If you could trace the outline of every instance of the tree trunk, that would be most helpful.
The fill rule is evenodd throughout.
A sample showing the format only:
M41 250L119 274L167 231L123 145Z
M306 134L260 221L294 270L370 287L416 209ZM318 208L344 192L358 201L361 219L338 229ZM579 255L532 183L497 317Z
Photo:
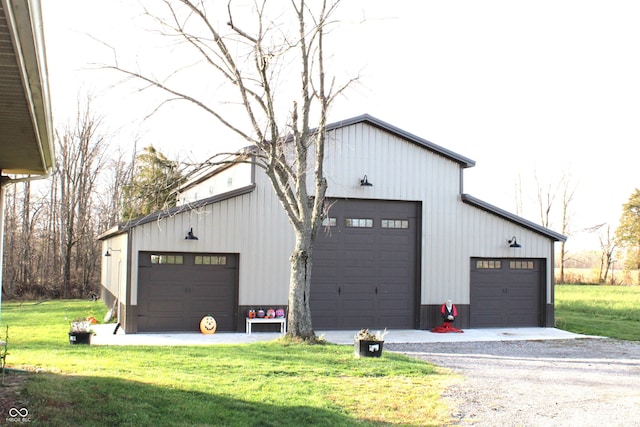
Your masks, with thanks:
M306 340L311 340L315 338L315 334L312 327L310 304L309 300L311 287L312 249L312 242L310 233L306 233L296 230L296 244L291 256L291 270L289 292L288 335L289 336L299 338Z

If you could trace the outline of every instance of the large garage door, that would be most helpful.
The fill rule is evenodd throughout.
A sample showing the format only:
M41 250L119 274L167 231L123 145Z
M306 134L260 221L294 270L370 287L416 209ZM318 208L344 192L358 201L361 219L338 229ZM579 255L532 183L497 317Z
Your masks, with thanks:
M218 331L236 331L236 323L238 276L237 272L238 258L236 254L219 254L159 253L141 252L139 256L138 297L138 332L180 331L198 331L201 318L209 313L216 319Z
M333 200L324 226L318 235L314 249L314 261L312 273L312 286L310 302L314 329L416 328L417 251L419 203L359 200Z
M544 260L536 259L486 259L472 258L471 263L471 281L470 326L475 328L486 327L537 327L543 324L542 315L544 280Z

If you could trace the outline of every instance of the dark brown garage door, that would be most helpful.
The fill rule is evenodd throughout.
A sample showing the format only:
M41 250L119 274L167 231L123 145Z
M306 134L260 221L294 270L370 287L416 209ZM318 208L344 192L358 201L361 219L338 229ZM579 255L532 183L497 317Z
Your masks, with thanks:
M334 200L323 228L317 238L314 250L314 261L312 273L312 286L310 302L314 329L404 328L416 328L417 251L419 203L409 202L354 200Z
M139 332L183 331L198 331L201 318L209 313L216 319L218 331L236 331L236 323L238 276L238 258L236 254L206 254L141 252L139 258L138 293L138 306L137 319Z
M470 326L475 328L488 327L536 327L542 325L542 316L544 280L544 260L538 259L487 259L471 258L471 283Z

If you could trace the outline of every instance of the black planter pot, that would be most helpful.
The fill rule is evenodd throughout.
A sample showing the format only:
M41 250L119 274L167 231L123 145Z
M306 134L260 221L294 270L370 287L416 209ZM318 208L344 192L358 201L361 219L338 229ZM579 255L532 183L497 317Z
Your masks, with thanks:
M92 334L89 332L69 332L69 343L73 345L74 344L90 344Z
M355 355L359 357L380 357L382 352L383 348L384 341L361 340L357 340L354 344L355 350Z

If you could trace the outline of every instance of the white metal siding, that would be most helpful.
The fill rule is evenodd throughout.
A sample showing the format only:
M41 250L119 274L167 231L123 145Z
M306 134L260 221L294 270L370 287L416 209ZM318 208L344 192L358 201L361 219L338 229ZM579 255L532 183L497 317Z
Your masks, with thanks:
M127 268L128 234L122 234L102 242L102 256L103 267L101 270L101 280L102 286L108 290L116 297L120 296L123 303L127 284ZM103 256L108 250L111 256L107 257Z
M470 295L469 282L469 261L471 257L523 257L546 258L551 262L551 247L549 239L489 213L465 204L460 199L460 165L455 162L372 126L361 123L331 132L328 139L325 168L329 185L327 196L335 197L422 201L422 259L421 304L439 304L449 298L461 304L468 304ZM523 247L518 249L509 248L507 242L514 234ZM373 187L360 187L360 180L366 174ZM548 276L552 270L548 264L547 268ZM546 295L550 298L551 293L549 288Z
M329 132L326 153L325 170L328 182L327 197L422 201L421 270L421 304L440 304L447 298L461 304L469 304L470 257L530 257L547 259L547 287L551 282L551 245L549 239L489 213L463 203L460 198L460 164L368 124L360 123ZM294 242L292 228L265 175L257 168L255 175L256 188L253 192L132 229L132 284L137 284L138 251L227 252L240 254L239 305L286 304L289 278L289 258ZM523 248L510 249L506 241L515 235ZM184 240L185 233L192 227L199 240ZM362 187L359 182L366 174L373 187ZM136 289L132 290L132 304L136 304ZM547 289L548 300L552 293Z
M156 251L214 253L240 253L239 282L239 305L274 304L286 304L288 293L289 271L289 258L294 242L291 227L264 174L258 172L256 179L256 188L253 192L216 203L185 213L134 228L132 238L132 266L138 266L137 255L139 251ZM134 286L132 304L137 305L137 268L133 268L131 273ZM191 228L199 240L185 240L186 231Z
M226 168L210 178L189 188L178 195L178 205L182 205L200 200L227 192L244 187L251 184L252 174L251 175L252 167L250 164L237 164L232 167Z

